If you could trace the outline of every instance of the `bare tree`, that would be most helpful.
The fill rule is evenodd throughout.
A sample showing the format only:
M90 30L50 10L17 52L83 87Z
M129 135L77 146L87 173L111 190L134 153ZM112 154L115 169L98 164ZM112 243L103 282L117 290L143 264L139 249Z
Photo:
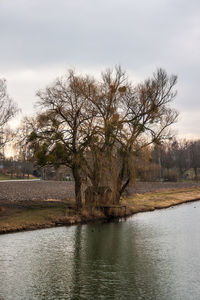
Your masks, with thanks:
M190 161L190 168L193 168L195 176L195 179L198 179L198 170L200 167L200 141L198 140L194 141L190 141L188 145L188 149Z
M2 149L9 140L10 136L10 132L7 126L8 122L15 116L18 111L18 108L16 104L8 94L7 89L6 81L4 79L0 79L0 149Z
M93 99L86 95L84 96L92 102L97 111L96 118L96 123L99 127L95 140L95 145L90 143L89 147L91 152L97 152L101 154L93 163L94 169L93 173L97 176L96 173L101 174L95 184L101 185L101 178L106 178L111 186L113 194L113 202L118 203L122 194L130 182L134 174L134 164L135 158L142 149L153 143L158 143L162 140L168 139L172 135L169 128L177 119L178 113L169 106L170 103L176 95L174 89L177 79L174 75L169 77L165 71L160 69L150 78L137 86L133 86L128 80L125 71L124 73L119 66L114 72L108 70L102 74L102 81L98 86L97 93ZM103 162L99 159L103 154L105 162L103 170L101 168ZM105 176L105 166L110 178Z
M87 89L87 95L93 96L93 90L95 87L93 84L93 79L86 77L76 77L73 71L69 71L66 77L57 80L53 85L48 87L43 91L39 91L36 95L40 98L39 105L44 111L38 115L34 123L35 127L29 137L29 141L34 145L35 157L40 165L50 164L59 165L65 165L71 168L75 182L75 191L77 208L80 208L82 204L81 193L83 164L84 164L86 150L95 130L95 126L92 126L95 113L90 101L84 97L85 90Z
M185 140L174 140L172 144L171 145L171 151L173 159L173 165L177 167L179 171L180 177L183 177L184 173L190 168L190 158L189 145L189 141L184 139Z
M26 116L21 120L20 124L15 131L15 136L14 140L13 147L15 151L15 156L17 159L25 162L26 161L30 161L33 157L33 150L30 144L28 143L27 142L27 137L33 132L36 127L35 123L35 119L34 117L30 117Z
M71 167L75 181L76 206L81 207L81 186L84 178L88 179L90 185L98 192L98 188L104 185L111 186L113 203L118 203L121 195L134 176L134 166L135 158L141 150L153 143L158 143L162 140L169 138L171 134L168 128L176 121L178 113L170 107L170 103L176 95L175 87L177 76L168 76L164 70L160 69L150 78L135 87L129 82L126 73L118 66L114 71L110 70L105 71L100 82L88 76L77 76L70 70L67 76L57 80L53 85L37 93L40 100L39 104L42 111L35 121L35 128L29 136L29 140L35 147L35 156L41 164L53 163L58 164L64 164Z

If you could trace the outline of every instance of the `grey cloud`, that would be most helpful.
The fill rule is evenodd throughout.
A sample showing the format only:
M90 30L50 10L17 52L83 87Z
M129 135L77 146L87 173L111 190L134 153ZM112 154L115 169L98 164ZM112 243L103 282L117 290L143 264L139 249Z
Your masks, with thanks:
M101 63L103 62L112 64L119 61L137 67L141 64L146 63L153 60L155 62L162 56L162 52L166 52L168 46L168 42L176 28L181 26L182 21L185 17L186 11L181 14L179 5L173 5L172 1L105 1L50 1L29 1L10 0L5 1L0 17L2 25L1 41L2 40L3 64L8 59L12 64L15 60L32 65L66 60L79 63L84 60L88 64L97 62ZM6 6L6 1L11 5Z
M13 70L46 68L52 65L67 65L89 69L120 64L131 72L135 72L141 77L150 75L158 67L163 67L169 72L178 74L179 78L178 88L179 92L175 105L180 110L192 110L191 106L195 106L196 110L200 109L200 105L198 97L198 88L200 77L199 69L200 65L199 51L200 47L200 3L196 0L139 0L35 0L0 0L0 61L1 71L9 72Z

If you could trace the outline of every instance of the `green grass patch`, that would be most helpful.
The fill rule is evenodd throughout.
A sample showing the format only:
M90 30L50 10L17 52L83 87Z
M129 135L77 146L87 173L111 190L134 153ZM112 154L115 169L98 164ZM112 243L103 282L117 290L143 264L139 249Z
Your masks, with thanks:
M28 176L23 177L25 178L13 176L12 177L9 175L0 174L0 180L16 180L27 179L25 180L32 179L38 179L38 178L31 175L30 175L28 179Z

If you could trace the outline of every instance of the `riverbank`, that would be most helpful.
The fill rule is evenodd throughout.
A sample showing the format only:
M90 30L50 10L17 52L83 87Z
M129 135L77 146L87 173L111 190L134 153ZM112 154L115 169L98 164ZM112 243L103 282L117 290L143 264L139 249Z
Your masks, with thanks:
M190 188L186 188L169 190L164 190L156 192L151 192L133 195L122 199L121 204L126 207L126 211L123 207L110 207L106 212L101 210L88 208L84 207L79 215L77 214L74 208L75 204L73 199L66 199L62 200L54 199L50 199L34 201L1 201L0 206L0 234L7 233L53 227L57 226L79 224L100 221L107 221L111 218L120 218L129 216L139 212L152 211L156 209L161 209L188 202L200 200L200 187L194 187Z

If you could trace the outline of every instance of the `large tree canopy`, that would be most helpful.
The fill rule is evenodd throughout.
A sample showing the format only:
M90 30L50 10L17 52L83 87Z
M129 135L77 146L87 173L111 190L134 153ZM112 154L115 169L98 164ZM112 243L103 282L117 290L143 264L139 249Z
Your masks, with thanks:
M71 168L75 179L75 189L77 206L81 207L81 186L84 179L97 190L101 186L109 185L112 191L112 203L118 203L122 193L129 183L134 172L134 162L135 158L143 148L152 143L157 143L172 136L169 128L177 119L177 112L169 106L176 95L174 88L177 80L176 75L168 76L164 70L158 69L152 77L137 85L133 85L128 79L127 74L118 66L114 71L109 69L102 73L101 82L89 76L79 76L70 70L67 75L57 80L43 91L37 93L41 110L34 123L34 129L29 136L29 142L34 146L35 156L40 164L65 164Z
M7 89L6 81L4 79L0 79L0 149L8 142L9 138L9 131L7 127L8 122L15 116L18 111L17 105L16 104L8 94Z

